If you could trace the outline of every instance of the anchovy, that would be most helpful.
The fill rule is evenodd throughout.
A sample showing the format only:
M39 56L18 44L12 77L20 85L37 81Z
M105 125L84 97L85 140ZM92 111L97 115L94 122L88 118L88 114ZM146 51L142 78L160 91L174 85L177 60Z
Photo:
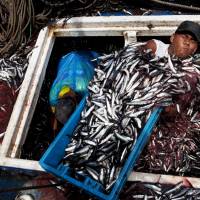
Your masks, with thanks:
M133 139L124 135L121 135L116 132L113 134L117 135L115 136L122 141L126 142L127 143L133 140Z
M180 188L181 188L183 184L182 181L178 183L174 186L176 187L173 187L173 188L169 190L164 193L165 195L168 194L172 193L176 191Z

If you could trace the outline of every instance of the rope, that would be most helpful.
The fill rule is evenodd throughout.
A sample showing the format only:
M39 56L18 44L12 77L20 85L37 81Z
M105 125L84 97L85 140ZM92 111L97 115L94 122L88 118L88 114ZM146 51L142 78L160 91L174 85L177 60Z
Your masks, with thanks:
M200 11L200 7L196 7L184 5L174 3L164 2L161 0L149 0L149 1L160 4L173 7L178 8L180 8L188 10L196 11Z
M54 0L56 1L42 0L41 0L44 4L50 6L55 7L59 7L70 4L71 3L76 2L77 1L82 2L82 0L72 0L58 1Z
M4 22L0 24L0 56L3 57L8 57L13 53L14 53L19 46L24 45L25 45L27 41L31 36L31 32L27 33L28 28L34 26L35 21L34 20L34 10L32 0L13 0L7 1L5 0L0 2L0 22Z

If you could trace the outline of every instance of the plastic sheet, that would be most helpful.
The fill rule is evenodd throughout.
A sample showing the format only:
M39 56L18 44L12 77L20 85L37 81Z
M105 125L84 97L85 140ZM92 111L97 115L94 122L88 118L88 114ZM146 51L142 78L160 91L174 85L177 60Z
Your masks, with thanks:
M66 88L66 86L70 88L75 92L79 94L83 94L87 91L87 87L89 82L92 78L94 74L94 67L96 63L95 61L91 61L98 57L97 53L93 51L74 51L62 57L59 63L58 68L56 79L55 79L51 88L50 93L49 99L51 105L56 105L59 94L63 88Z

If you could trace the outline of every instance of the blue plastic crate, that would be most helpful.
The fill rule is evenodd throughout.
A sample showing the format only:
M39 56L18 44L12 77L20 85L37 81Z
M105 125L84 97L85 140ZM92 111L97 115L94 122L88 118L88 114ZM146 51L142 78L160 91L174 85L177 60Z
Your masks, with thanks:
M80 115L86 103L86 99L87 95L85 95L79 104L77 108L68 121L64 126L60 132L39 161L40 165L48 172L62 178L72 184L82 189L91 194L99 199L104 200L116 200L120 192L132 170L136 162L151 134L153 128L157 120L162 109L161 108L157 108L154 110L139 136L138 140L135 145L135 146L129 155L124 165L121 170L117 180L109 193L105 193L102 188L101 184L94 180L89 177L84 176L80 175L80 180L73 178L70 174L70 167L62 165L61 161L64 156L65 152L65 148L67 147L70 142L73 133L80 119Z

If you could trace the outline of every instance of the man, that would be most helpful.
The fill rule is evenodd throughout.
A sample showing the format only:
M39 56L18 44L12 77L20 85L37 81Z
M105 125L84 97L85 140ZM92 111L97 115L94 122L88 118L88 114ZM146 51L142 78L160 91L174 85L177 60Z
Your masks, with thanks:
M161 58L162 57L167 57L170 55L174 55L178 57L179 58L183 59L193 55L197 50L200 42L200 25L197 23L190 21L183 21L177 28L175 32L171 35L170 40L170 44L166 44L161 41L153 39L148 41L144 47L144 49L151 49L153 54L157 57ZM188 93L180 95L177 96L177 100L176 101L181 104L183 108L186 108L187 106L191 101L192 97L192 93L188 91ZM173 119L172 115L173 117L177 112L177 108L174 105L164 108L165 114L169 115L169 119ZM190 84L193 92L194 88L195 89L197 81L197 74L193 74L193 77L186 76L185 78Z
M158 40L149 40L146 44L144 48L147 49L151 49L153 54L157 57L168 57L168 55L174 55L180 58L185 58L192 55L197 51L199 42L200 42L200 25L197 23L190 21L183 21L178 27L175 32L170 38L170 44L166 44Z

